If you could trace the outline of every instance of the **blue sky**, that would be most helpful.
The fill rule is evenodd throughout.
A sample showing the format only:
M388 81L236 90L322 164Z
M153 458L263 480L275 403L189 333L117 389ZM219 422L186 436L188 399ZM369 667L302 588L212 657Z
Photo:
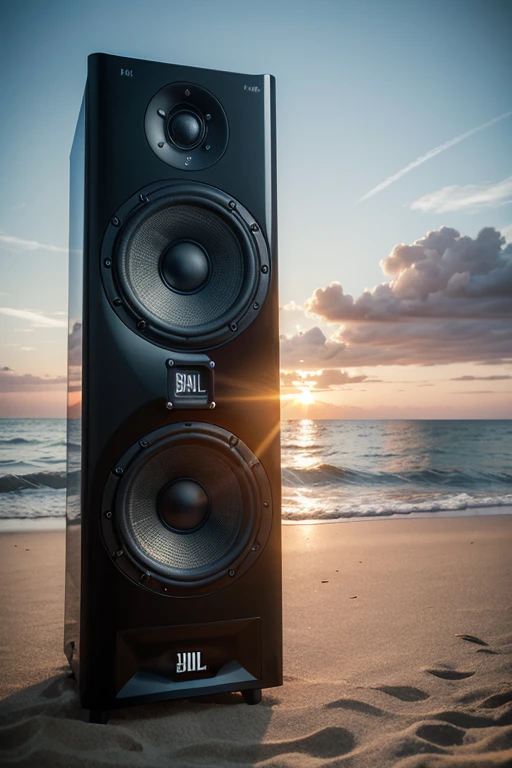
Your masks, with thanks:
M361 2L194 2L137 2L22 2L2 2L0 22L5 35L0 51L2 119L0 149L2 173L0 192L0 307L38 313L48 318L42 325L12 314L0 313L0 365L22 374L56 377L65 373L65 330L61 325L67 305L67 273L68 157L84 84L87 54L99 51L205 67L276 75L278 93L279 218L282 304L301 304L317 289L338 280L354 298L385 279L379 264L399 242L410 244L443 224L473 238L484 227L495 227L512 238L511 184L498 185L512 176L512 115L501 120L436 155L373 196L357 202L380 183L432 149L512 110L510 26L512 11L510 2L365 1ZM283 313L283 330L291 334L297 325L305 329L319 324L326 334L334 329L296 312ZM26 245L27 241L53 246L56 250ZM477 202L468 206L471 191Z

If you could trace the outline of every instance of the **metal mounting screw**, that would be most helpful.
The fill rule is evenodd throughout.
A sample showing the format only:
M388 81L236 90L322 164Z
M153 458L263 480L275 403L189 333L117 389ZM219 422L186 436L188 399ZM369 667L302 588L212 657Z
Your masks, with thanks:
M121 222L119 218L116 216L114 216L111 220L112 225L116 227L118 227L119 226Z
M211 145L207 144L205 146L204 144L204 148L207 152L208 151L211 149Z
M166 116L165 110L159 109L158 108L157 113L160 117L165 118Z
M187 97L191 95L191 93L190 89L187 88L185 91L185 96L187 96Z
M211 114L207 113L206 115L205 113L205 119L206 121L210 121L212 118Z
M229 325L230 330L234 332L235 331L239 328L238 327L237 323L233 322Z
M269 270L269 267L267 265L263 265L261 268L261 272L264 274L267 274Z
M116 470L115 468L114 473L118 476L122 476L124 473L124 469L121 467L116 467Z
M212 410L215 409L216 405L217 404L213 401L209 404L209 408Z
M143 448L147 448L149 444L149 443L147 440L143 439L142 438L139 442L140 447Z
M160 148L162 148L166 145L165 144L164 142L158 142L158 145L156 145Z
M117 307L122 305L122 300L119 298L115 298L113 301L113 305Z
M175 364L173 359L168 359L167 362L167 366L169 367L173 367L174 365Z
M173 403L169 401L167 402L166 403L166 407L169 411L170 410L173 408Z
M269 507L269 503L267 502L263 502L263 506L267 508Z
M110 268L112 263L110 259L109 260L108 258L104 260L104 265L106 268Z
M114 554L115 554L116 557L121 557L124 553L122 549L118 549L120 550L116 550Z
M232 200L230 200L228 204L228 207L232 210L236 209L236 202Z
M253 223L250 227L250 229L252 232L256 232L259 231L259 226L258 228L257 224Z
M254 302L253 307L254 311L255 310L259 309L259 305L260 306L258 302Z
M147 325L146 321L141 319L141 320L138 321L136 326L138 330L142 331L143 329L144 331Z
M107 510L104 514L105 518L110 519L112 518L112 512L109 510Z
M229 442L231 446L234 446L238 444L239 440L235 435L231 435L229 438Z
M252 551L256 551L260 548L260 544L259 543L255 543L252 547Z
M234 577L235 575L235 570L231 569L229 571L228 569L228 574L230 577Z
M210 368L214 368L215 366L215 362L211 360L209 362L209 366Z
M139 196L139 201L142 203L146 203L150 202L149 197L148 198L145 194L141 193Z

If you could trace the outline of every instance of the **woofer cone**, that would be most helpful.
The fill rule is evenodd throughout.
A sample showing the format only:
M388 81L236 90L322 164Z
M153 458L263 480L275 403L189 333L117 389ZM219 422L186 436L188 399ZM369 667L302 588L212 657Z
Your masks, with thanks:
M113 308L132 329L164 347L180 349L210 349L224 343L245 330L260 312L268 291L270 263L268 249L260 229L246 208L222 191L204 184L190 182L161 185L130 199L113 218L104 240L102 251L102 276Z
M207 585L237 575L243 560L257 557L269 534L271 521L270 488L265 471L251 450L241 441L226 430L211 424L186 422L159 429L144 438L147 448L131 448L127 455L131 457L110 499L107 492L104 501L113 512L112 524L104 520L106 539L114 533L109 526L114 526L118 550L123 552L122 562L130 561L133 569L150 573L155 580L184 589Z

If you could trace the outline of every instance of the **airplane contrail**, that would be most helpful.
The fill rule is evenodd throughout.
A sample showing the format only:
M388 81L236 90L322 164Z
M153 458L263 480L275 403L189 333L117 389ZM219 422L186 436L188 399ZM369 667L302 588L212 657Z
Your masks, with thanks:
M357 204L373 196L387 187L423 163L471 136L512 115L512 110L501 115L446 142L434 148L410 163L405 167L386 179L368 192L355 202Z
M27 310L22 310L6 307L0 307L0 314L6 315L30 321L35 325L32 327L67 327L68 324L66 320L61 320L54 317L51 317Z
M34 241L28 240L13 236L4 234L0 234L0 243L4 243L8 246L13 246L16 251L21 250L29 250L29 251L41 249L61 253L68 253L68 247L62 247L49 244L45 244Z

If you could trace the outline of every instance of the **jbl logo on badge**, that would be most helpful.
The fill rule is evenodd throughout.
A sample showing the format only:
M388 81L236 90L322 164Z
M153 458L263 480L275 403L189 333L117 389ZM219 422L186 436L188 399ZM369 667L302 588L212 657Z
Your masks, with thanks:
M201 652L199 651L189 652L177 653L176 673L207 671L207 665L202 665Z
M176 371L175 382L175 395L180 396L180 395L193 394L202 395L207 394L207 391L201 387L201 380L199 372L180 372Z

